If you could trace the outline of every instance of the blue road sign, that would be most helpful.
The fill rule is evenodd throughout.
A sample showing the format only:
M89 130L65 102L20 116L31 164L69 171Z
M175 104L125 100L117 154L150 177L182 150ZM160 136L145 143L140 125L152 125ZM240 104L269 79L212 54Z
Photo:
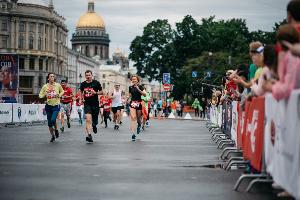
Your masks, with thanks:
M171 82L170 77L170 73L163 73L163 84L170 84Z
M207 71L207 77L210 78L211 78L212 72L211 71Z
M197 71L192 71L192 77L195 78L197 77Z

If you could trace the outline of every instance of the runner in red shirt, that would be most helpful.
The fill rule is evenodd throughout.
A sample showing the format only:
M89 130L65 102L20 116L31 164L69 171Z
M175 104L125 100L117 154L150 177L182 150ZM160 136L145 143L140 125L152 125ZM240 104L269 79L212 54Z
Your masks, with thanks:
M70 127L70 116L72 109L73 95L74 97L73 92L71 88L67 86L67 84L66 80L62 80L61 83L61 85L64 91L64 95L61 98L61 111L60 109L61 117L61 121L62 127L60 128L61 132L64 132L64 126L65 122L64 119L64 115L66 112L67 120L67 125L69 129Z
M103 102L104 98L104 95L100 95L99 100L100 111L101 123L99 124L102 124L104 119L104 108L103 110L104 106Z
M82 114L82 107L81 94L79 93L78 92L75 96L76 105L77 111L79 118L79 122L82 126L83 123Z
M106 129L107 127L107 119L110 119L111 122L110 113L111 108L112 104L112 100L109 98L109 94L108 93L104 96L103 101L103 111L105 126Z

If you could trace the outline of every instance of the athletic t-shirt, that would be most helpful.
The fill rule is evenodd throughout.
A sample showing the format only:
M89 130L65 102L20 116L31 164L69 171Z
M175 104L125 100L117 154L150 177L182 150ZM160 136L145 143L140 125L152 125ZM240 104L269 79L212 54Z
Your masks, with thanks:
M87 105L95 106L99 106L99 102L98 95L96 94L92 94L92 90L94 90L96 92L101 91L102 89L100 82L96 80L92 80L92 82L88 83L85 81L81 83L80 88L81 92L83 93L84 99L84 104Z
M116 97L112 99L112 107L115 107L122 106L122 98L121 91L114 91L113 93L113 97Z
M249 78L248 76L249 80L250 80L254 78L256 70L257 70L257 67L253 64L251 64L249 68Z
M61 98L61 102L64 103L71 103L73 101L72 97L64 98L66 96L71 96L73 93L72 89L70 87L66 87L62 89L64 89L64 94Z
M141 101L141 94L136 87L132 86L129 87L129 92L131 95L131 100L134 101ZM141 91L145 90L144 89L144 87L140 85L138 86Z

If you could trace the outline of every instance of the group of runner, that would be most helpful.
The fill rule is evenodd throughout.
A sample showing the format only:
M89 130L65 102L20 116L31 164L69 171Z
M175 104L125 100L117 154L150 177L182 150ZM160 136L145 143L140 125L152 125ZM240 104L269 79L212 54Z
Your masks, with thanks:
M88 70L85 73L85 78L86 80L81 83L78 93L74 96L72 89L68 87L66 81L62 79L61 84L55 82L55 76L53 73L49 73L47 77L47 83L42 88L39 95L40 98L46 98L45 110L47 114L47 118L49 130L51 137L50 142L54 142L59 135L57 119L60 119L61 123L60 131L65 132L65 114L67 119L67 128L71 127L70 119L73 101L75 100L80 124L83 124L83 118L85 118L85 127L86 141L90 143L93 142L93 138L92 133L97 134L98 117L101 116L101 123L105 122L105 129L108 125L108 120L113 121L115 130L119 130L122 120L124 109L124 105L128 102L130 109L130 117L131 121L130 128L132 142L136 140L136 135L140 133L141 129L145 129L145 126L149 119L149 105L151 97L150 93L146 92L145 87L140 84L140 78L134 74L131 78L131 85L129 88L129 96L126 97L122 92L119 84L115 84L113 91L104 93L99 81L93 79L92 71ZM113 113L113 119L111 119L110 114L111 110Z

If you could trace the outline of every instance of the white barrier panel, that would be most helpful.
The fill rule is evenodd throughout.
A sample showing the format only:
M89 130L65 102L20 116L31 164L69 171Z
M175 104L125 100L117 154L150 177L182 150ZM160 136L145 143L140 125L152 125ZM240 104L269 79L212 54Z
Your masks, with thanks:
M218 108L218 126L221 127L222 125L222 105L219 105Z
M268 169L273 177L274 181L297 199L300 199L300 153L300 136L299 132L300 128L300 90L292 92L287 103L283 100L279 103L274 112L269 111L270 107L266 109L268 109L268 115L267 117L270 125L266 126L266 130L265 135L266 135L265 142L266 156L265 158L268 163L267 169ZM270 135L275 139L272 144L272 140L266 136ZM270 146L274 144L274 149ZM269 104L271 100L269 98L268 102ZM277 119L276 115L280 115ZM273 127L268 129L268 126ZM269 160L272 158L272 161Z
M13 121L14 123L19 122L26 122L27 119L26 104L24 104L14 103L13 106Z
M0 123L11 123L12 121L12 104L10 103L0 103Z
M45 104L37 104L38 108L38 115L39 121L46 121L47 119L47 115L45 109Z
M39 108L37 104L28 104L26 105L25 103L26 107L27 118L25 122L41 121L40 120L42 119L39 119Z
M237 132L238 118L238 114L237 109L238 103L237 101L233 101L232 104L232 119L231 134L231 139L236 142L234 143L237 144Z

